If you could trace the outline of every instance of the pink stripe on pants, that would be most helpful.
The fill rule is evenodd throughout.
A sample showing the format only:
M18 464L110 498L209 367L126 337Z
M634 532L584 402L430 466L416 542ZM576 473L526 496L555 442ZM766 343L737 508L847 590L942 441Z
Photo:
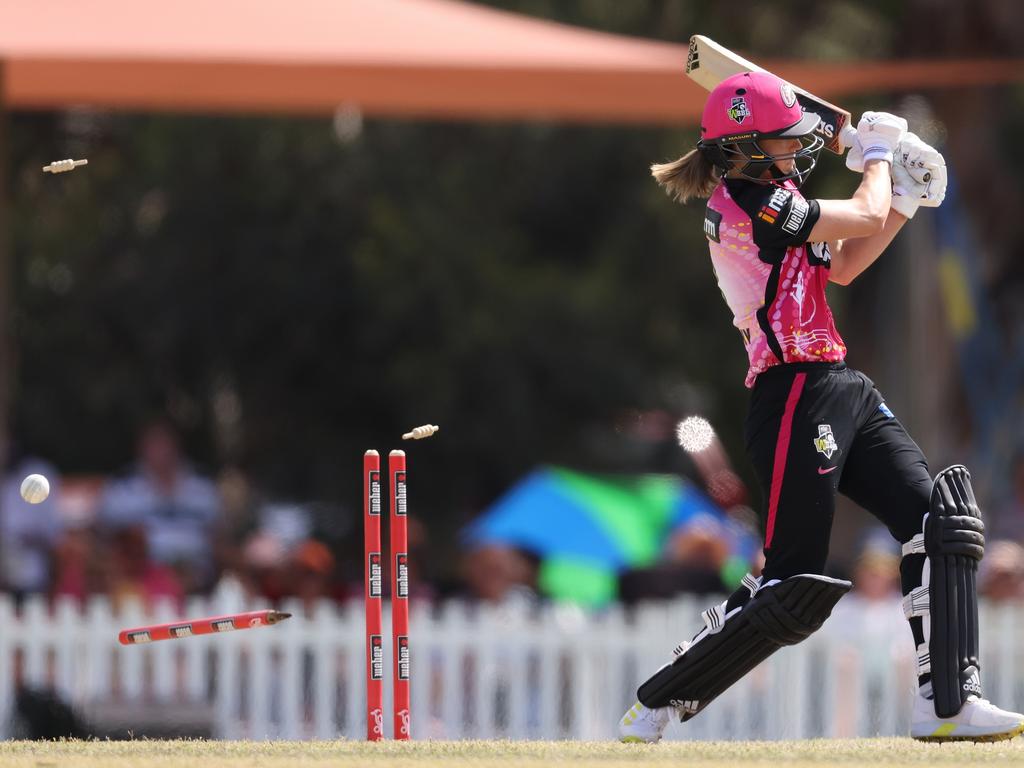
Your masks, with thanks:
M775 452L765 537L765 549L770 548L773 535L775 521L782 484L785 473L786 463L791 434L793 417L796 406L800 398L806 377L806 373L798 373L795 377L788 396L778 435Z

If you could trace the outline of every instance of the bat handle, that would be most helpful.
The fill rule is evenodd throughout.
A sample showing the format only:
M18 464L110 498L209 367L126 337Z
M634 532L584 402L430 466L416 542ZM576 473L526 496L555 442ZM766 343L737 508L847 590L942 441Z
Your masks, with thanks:
M855 128L847 123L840 132L839 141L840 146L845 149L852 147L857 133Z

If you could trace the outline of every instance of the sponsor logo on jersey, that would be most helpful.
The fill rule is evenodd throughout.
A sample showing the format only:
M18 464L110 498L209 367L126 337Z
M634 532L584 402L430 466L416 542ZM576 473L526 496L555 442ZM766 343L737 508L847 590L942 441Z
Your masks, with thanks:
M729 118L738 123L742 123L746 118L751 116L747 102L743 96L736 96L731 99L731 104L727 111Z
M818 437L814 438L813 442L817 451L826 456L826 458L831 459L832 455L838 451L838 446L836 442L830 425L826 424L818 425Z
M792 196L792 193L787 189L779 187L774 190L766 205L762 207L757 215L759 219L770 224L775 224L776 220L780 213Z
M708 207L705 212L704 223L704 230L707 238L716 243L720 243L720 226L723 216L720 212Z
M809 209L809 205L806 200L794 196L790 208L789 213L782 226L782 230L795 234L799 231L805 220Z

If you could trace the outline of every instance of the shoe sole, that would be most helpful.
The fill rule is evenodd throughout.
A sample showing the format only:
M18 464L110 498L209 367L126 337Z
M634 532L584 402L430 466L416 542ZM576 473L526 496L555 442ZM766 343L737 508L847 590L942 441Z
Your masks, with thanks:
M968 741L978 743L990 743L1012 739L1024 733L1024 724L1023 722L1010 731L998 733L981 735L964 735L960 736L954 735L932 736L912 736L916 741L935 743L942 743L964 741Z

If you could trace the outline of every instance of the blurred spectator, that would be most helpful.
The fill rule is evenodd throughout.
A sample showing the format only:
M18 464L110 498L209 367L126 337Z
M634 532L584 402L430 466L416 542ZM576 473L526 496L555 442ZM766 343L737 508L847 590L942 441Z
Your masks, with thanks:
M702 594L733 591L747 571L759 576L763 560L756 514L748 505L749 493L743 481L735 471L717 433L709 423L706 440L686 440L685 424L701 419L688 419L678 423L673 418L670 437L663 438L666 446L689 461L695 470L692 474L716 506L710 506L680 520L670 532L659 562L649 567L628 570L620 577L620 597L628 603L644 599L669 598L679 593Z
M303 602L305 611L310 612L317 601L324 598L340 599L335 580L335 557L324 543L311 537L295 540L284 537L279 530L264 527L250 534L242 549L239 577L247 593L253 598L264 599L276 603L288 598L298 598Z
M1016 453L1010 468L1010 498L997 510L999 515L993 515L994 519L990 521L986 520L986 525L989 535L1015 539L1019 541L1024 541L1024 448Z
M730 544L719 522L710 517L693 522L679 528L671 533L665 552L665 560L680 562L716 573L723 567L730 554Z
M49 591L51 580L51 552L60 535L61 523L56 507L60 492L60 481L55 467L43 460L28 458L18 462L4 479L0 499L0 560L3 589L19 595ZM51 492L46 501L33 505L23 500L20 494L20 484L28 474L43 474L50 482Z
M248 594L254 597L258 596L276 602L286 597L289 593L288 575L286 569L287 549L280 537L269 531L259 530L249 536L242 547L240 578Z
M149 559L146 530L138 526L131 526L118 530L112 537L107 555L103 561L107 593L111 596L115 610L119 610L123 602L136 601L147 607L160 599L172 599L179 611L182 606L184 590L173 568Z
M103 558L97 550L95 534L91 527L84 525L74 525L67 528L57 543L53 553L54 563L53 595L57 597L68 597L83 601L91 594L102 591L106 585L102 577L99 566Z
M279 539L284 547L290 551L311 536L313 529L313 524L309 510L301 504L276 502L265 504L261 507L257 515L259 531L272 534Z
M216 559L223 569L238 573L244 568L241 561L241 546L247 536L257 525L256 509L259 503L257 492L247 475L238 467L225 467L217 477L217 486L221 507L221 521L218 527L222 534L216 538Z
M901 599L901 593L899 567L901 556L901 551L899 546L886 531L879 530L866 540L854 565L852 580L854 585L851 595L866 605L886 605Z
M668 599L682 593L695 594L709 594L728 593L737 587L744 574L750 572L759 576L763 561L760 541L748 519L754 512L747 507L737 505L724 513L714 508L702 510L681 520L670 533L659 562L650 566L626 570L619 578L619 593L622 600L629 603L652 599Z
M309 538L296 547L291 556L291 568L294 578L294 594L302 601L306 612L310 613L318 600L331 596L331 581L335 566L335 560L329 549L321 542Z
M146 531L148 553L156 562L175 567L187 592L209 589L216 574L214 558L215 538L220 520L220 502L216 487L210 480L197 474L182 457L177 433L167 421L155 420L146 425L139 437L137 466L130 476L111 482L104 492L99 508L99 523L107 533L129 526L140 526Z
M407 521L409 582L410 597L418 603L435 601L438 596L438 589L432 578L432 573L428 565L433 563L430 555L431 551L428 526L420 519L416 517L410 517Z
M877 732L882 725L878 719L891 690L899 689L913 679L915 659L914 646L910 629L904 627L899 568L902 549L885 528L878 526L870 529L863 539L853 569L853 589L847 597L839 602L823 629L837 651L839 680L856 680L872 704L862 715L872 720L867 725L867 732ZM840 697L836 717L836 736L849 737L861 731L856 696ZM889 680L894 663L901 679L896 681ZM854 645L849 638L857 638Z
M513 547L496 544L487 544L472 549L466 554L462 564L463 578L472 595L490 603L499 603L522 600L532 602L536 600L537 560L526 553Z
M1015 542L1007 540L996 540L988 543L979 570L978 585L981 595L990 601L1002 602L1007 601L1024 601L1024 547Z

